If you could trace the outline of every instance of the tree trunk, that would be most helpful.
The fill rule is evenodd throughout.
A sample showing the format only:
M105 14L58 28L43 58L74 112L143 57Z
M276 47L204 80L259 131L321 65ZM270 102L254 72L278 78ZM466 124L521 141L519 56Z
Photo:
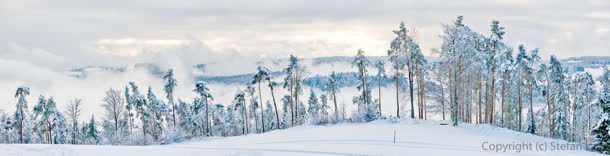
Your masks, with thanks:
M156 120L153 118L156 118L156 113L154 111L150 111L152 112L153 122L150 124L152 124L151 128L152 127L151 131L154 141L157 141L156 130L156 126L155 126L156 124L154 120Z
M294 102L295 97L294 99L293 84L291 80L289 88L290 86L289 92L290 90L290 95L291 101L290 99L290 104L289 108L290 106L291 118L291 126L294 126L295 124L295 120L294 115L295 117L294 109L293 109L295 101Z
M483 121L480 123L486 123L490 120L488 120L489 116L489 114L488 114L490 106L489 105L489 101L490 97L489 90L490 87L489 86L490 82L488 78L485 84L485 103L484 116L481 120Z
M528 82L527 86L530 92L530 110L532 110L532 114L534 114L534 92L532 88L532 82L531 75L528 76L530 76L530 80ZM535 121L537 119L534 116L535 115L529 116L533 118L531 119Z
M52 128L50 123L47 117L46 122L46 124L48 133L47 134L47 138L45 138L49 141L46 141L50 144L53 144L52 139Z
M411 118L415 119L414 108L414 104L413 91L414 93L413 88L413 76L412 69L409 69L408 75L409 83L410 97L411 113Z
M147 141L146 138L146 127L145 120L142 116L141 118L142 122L142 126L143 136L144 143L145 145Z
M274 95L274 93L273 86L271 86L272 84L270 80L269 81L269 82L272 98L275 110L276 120L276 129L280 129L279 125L280 125L279 119L279 115L276 102Z
M541 121L541 125L540 134L541 136L545 137L544 131L545 121L543 118Z
M77 127L78 123L77 122L73 122L72 128L73 126L72 139L72 144L76 144L76 133L78 130L78 125Z
M417 72L416 76L414 77L417 77L417 107L418 111L417 114L419 118L420 119L424 119L424 97L423 95L425 94L423 90L424 88L423 83L422 76L420 72Z
M173 103L173 98L172 96L169 100L170 105L172 105L172 114L173 126L175 129L176 125L176 115L175 117L176 112L175 111L176 107L174 101Z
M573 87L574 85L573 90L574 90L573 93L574 98L572 106L573 106L572 119L572 128L574 132L572 134L572 141L575 141L575 133L574 133L576 130L576 122L577 104L577 97L576 93L577 87L576 76L574 79ZM584 132L583 135L585 134Z
M20 123L19 128L20 142L21 144L25 143L23 141L23 132L24 120L23 109L20 109Z
M400 118L400 114L399 113L400 109L399 98L399 93L400 81L398 77L396 79L396 107L397 105L396 114L397 118Z
M362 92L361 99L362 100L358 105L358 111L359 113L361 108L361 104L365 104L367 102L366 95L366 85L365 87L366 78L364 72L364 70L360 69L361 79L361 83L362 83L361 87Z
M506 86L506 82L508 78L507 77L506 70L505 73L503 73L504 80L502 80L501 97L501 113L500 118L501 116L501 121L500 125L503 127L504 127L504 115L505 109L504 111L505 106Z
M301 124L299 122L299 93L295 85L294 92L294 123L297 125Z
M490 100L491 102L491 106L489 114L490 114L489 119L489 123L492 124L493 124L495 108L494 104L495 102L495 74L496 66L497 65L493 64L492 69L492 73L491 88L490 96L491 96Z
M482 115L481 114L482 108L481 110L482 104L482 83L481 72L479 72L478 77L478 113L477 124L480 124L481 122Z
M258 85L258 90L260 102L261 118L261 125L263 134L265 132L264 117L264 113L263 108L264 104L263 103L261 89L261 84L259 80Z
M441 94L441 98L440 102L441 100L442 118L444 120L446 120L445 113L445 105L444 92L444 88L442 84L443 83L439 81L439 83L441 88L440 90Z
M245 104L245 99L244 102L244 106L243 113L242 111L244 121L243 122L242 126L244 126L242 130L242 132L244 135L248 133L249 126L248 123L249 121L247 111L247 106Z
M518 117L518 126L517 124L518 131L521 131L522 125L522 93L521 89L522 83L522 74L520 74L521 76L520 75L517 88L518 90L518 102L519 108L517 113Z
M547 104L547 110L548 114L547 115L549 123L549 137L553 138L553 133L552 133L554 128L553 127L553 107L550 100L550 94L551 90L550 81L548 73L545 73L547 81L547 90L546 94Z
M379 97L378 106L379 116L382 116L381 105L381 79L378 79L378 91Z
M208 112L209 108L208 99L207 94L204 98L205 100L206 110L205 114L206 112L206 136L210 136L210 128L211 126L209 118L209 110Z
M333 91L332 96L334 102L335 110L335 115L336 121L334 122L336 122L340 121L338 119L338 109L337 104L336 95Z

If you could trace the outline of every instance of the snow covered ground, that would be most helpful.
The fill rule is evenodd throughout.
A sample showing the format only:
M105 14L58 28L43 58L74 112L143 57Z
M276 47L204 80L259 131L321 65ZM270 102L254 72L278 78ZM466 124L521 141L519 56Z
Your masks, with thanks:
M58 155L67 156L77 155L88 156L108 155L117 156L153 156L157 155L166 156L233 155L369 155L488 155L550 155L554 156L567 155L574 155L583 156L600 154L581 150L572 150L575 144L569 144L564 150L550 149L559 145L567 145L565 141L545 138L486 125L475 125L463 124L458 127L442 125L437 121L404 120L398 123L393 123L387 120L382 120L369 123L353 124L349 123L327 126L303 126L282 130L278 130L262 134L222 138L207 138L200 140L168 145L136 146L105 146L83 145L30 145L6 144L0 145L0 156L54 156ZM532 144L531 150L522 145L519 152L516 146L506 151L501 150L497 152L489 149L493 147L506 147L519 144ZM396 141L394 144L394 131L396 131ZM548 151L538 151L544 148Z

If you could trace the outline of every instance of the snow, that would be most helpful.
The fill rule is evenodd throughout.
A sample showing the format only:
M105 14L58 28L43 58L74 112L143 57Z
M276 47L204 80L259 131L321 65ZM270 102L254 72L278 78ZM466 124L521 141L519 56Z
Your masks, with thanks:
M111 146L77 145L5 144L0 145L0 155L6 156L79 155L95 156L99 155L130 156L147 155L145 156L164 155L174 156L183 155L316 155L467 155L471 156L484 155L551 155L555 156L568 155L577 155L581 156L598 155L597 153L579 150L556 150L548 151L524 150L520 152L513 150L504 152L486 151L482 149L483 143L492 144L513 144L530 143L535 144L568 143L560 140L550 139L487 125L477 125L463 124L457 127L440 125L441 121L427 121L407 119L395 124L387 120L376 121L369 123L348 123L326 126L302 126L281 130L277 130L262 134L253 134L245 136L204 138L199 140L167 145L137 146ZM394 131L396 131L396 143L392 142Z

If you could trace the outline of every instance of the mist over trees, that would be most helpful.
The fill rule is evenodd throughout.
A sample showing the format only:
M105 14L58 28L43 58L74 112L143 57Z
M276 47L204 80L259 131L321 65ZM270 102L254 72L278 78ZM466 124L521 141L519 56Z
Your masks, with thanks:
M144 91L134 82L129 82L122 88L109 88L100 102L105 112L100 119L90 114L81 114L81 105L90 105L74 98L65 108L58 108L54 98L48 95L39 95L38 101L26 101L32 90L26 86L17 87L14 96L17 100L15 112L0 112L1 128L0 143L87 144L136 145L164 144L201 137L245 135L255 133L261 133L303 125L326 125L344 122L368 122L381 119L408 118L412 120L426 120L435 116L455 127L465 123L474 124L486 124L536 135L592 145L591 149L606 154L610 153L610 136L608 132L610 121L610 71L604 65L601 77L593 77L591 73L567 69L554 55L547 60L539 56L539 50L520 44L515 47L503 40L506 32L500 21L491 21L488 32L483 33L474 31L467 26L463 16L458 16L456 20L442 25L441 46L433 51L438 57L432 61L422 53L417 38L418 34L402 21L392 33L396 36L388 43L387 59L373 62L368 59L364 50L357 50L351 63L355 79L347 79L346 73L333 72L318 83L320 88L306 87L304 80L310 73L296 56L290 55L287 66L280 71L271 71L263 65L252 68L253 74L248 83L235 92L231 101L214 101L214 90L209 90L207 82L201 81L191 84L177 82L172 68L162 75L164 86L148 86ZM346 109L351 105L336 102L341 93L342 85L347 82L356 84L357 93L350 96L355 110ZM174 98L177 85L188 86L197 95L191 99ZM395 107L395 112L382 114L381 106ZM152 87L163 87L164 97L158 97ZM381 99L383 94L395 94L396 99ZM391 87L391 93L382 92L382 87ZM78 121L81 115L92 118L86 121ZM395 101L397 106L389 106L389 101ZM309 89L309 94L304 94L304 89ZM269 90L270 96L262 93ZM283 89L287 91L285 95L281 93Z

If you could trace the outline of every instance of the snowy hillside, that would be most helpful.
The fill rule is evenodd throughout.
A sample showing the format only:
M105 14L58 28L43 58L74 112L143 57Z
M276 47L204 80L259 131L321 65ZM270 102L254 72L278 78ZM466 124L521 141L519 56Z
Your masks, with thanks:
M387 120L380 120L375 122L359 124L355 123L326 126L302 126L281 130L277 130L262 134L221 138L210 138L182 143L166 145L138 146L63 145L19 144L8 144L0 145L0 150L3 156L33 156L86 155L90 156L105 155L119 156L160 155L189 155L193 156L204 155L338 155L466 155L470 156L489 155L547 155L551 156L572 155L586 156L599 154L575 149L582 146L560 140L550 139L486 125L476 125L464 124L458 127L440 125L438 121L404 120L399 123L393 123ZM516 144L532 144L532 150L524 146L505 150L496 151L489 149L497 144L507 145ZM538 151L534 145L547 146L547 151ZM565 145L565 149L550 149L558 145ZM396 131L396 141L394 144L394 131Z

